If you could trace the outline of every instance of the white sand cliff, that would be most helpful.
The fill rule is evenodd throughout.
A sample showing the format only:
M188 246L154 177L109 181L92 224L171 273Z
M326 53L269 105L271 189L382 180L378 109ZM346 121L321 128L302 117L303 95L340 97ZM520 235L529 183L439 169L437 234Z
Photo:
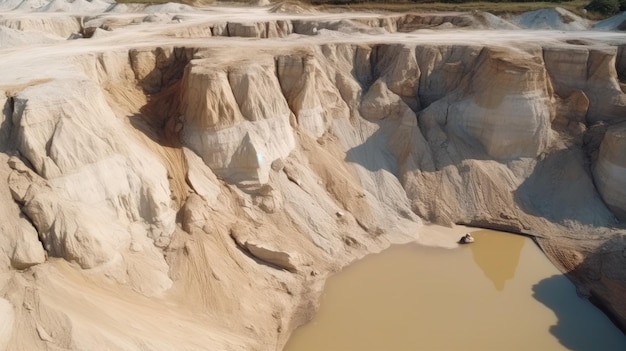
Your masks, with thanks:
M586 30L591 24L575 31L525 30L487 13L424 14L320 13L285 4L256 7L216 6L196 8L178 4L151 6L116 4L98 0L0 0L0 214L0 350L207 350L280 350L294 329L311 318L326 277L356 259L394 244L415 241L454 248L455 231L422 223L474 225L533 235L553 262L626 330L626 258L622 253L626 246L626 99L620 80L626 73L626 34Z

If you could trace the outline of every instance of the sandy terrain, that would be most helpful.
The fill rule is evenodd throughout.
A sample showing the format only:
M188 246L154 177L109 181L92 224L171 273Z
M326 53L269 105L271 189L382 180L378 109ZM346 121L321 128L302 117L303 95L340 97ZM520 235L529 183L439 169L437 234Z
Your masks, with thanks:
M626 167L624 128L626 100L621 81L626 74L626 36L617 30L619 18L592 31L592 24L560 9L527 14L509 22L486 13L419 13L415 14L321 13L292 5L191 7L177 4L150 6L115 4L99 0L0 0L0 178L0 326L0 350L70 349L155 350L274 350L283 347L292 330L311 318L326 278L352 261L393 244L411 242L453 248L467 225L500 229L534 236L553 262L579 286L580 292L605 308L622 329L626 328L624 236Z

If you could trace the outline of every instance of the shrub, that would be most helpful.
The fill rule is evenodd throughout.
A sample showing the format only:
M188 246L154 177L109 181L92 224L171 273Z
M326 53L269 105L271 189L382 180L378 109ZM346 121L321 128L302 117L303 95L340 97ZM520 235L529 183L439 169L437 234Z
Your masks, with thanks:
M620 11L620 0L592 0L585 8L586 10L600 13L604 15L613 15Z

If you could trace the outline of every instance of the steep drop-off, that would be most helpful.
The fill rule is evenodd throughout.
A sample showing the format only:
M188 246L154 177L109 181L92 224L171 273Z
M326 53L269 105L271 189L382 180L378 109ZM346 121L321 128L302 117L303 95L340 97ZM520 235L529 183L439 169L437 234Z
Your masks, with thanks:
M223 12L195 11L162 20L141 13L79 17L80 39L0 50L0 103L3 112L0 124L0 212L0 349L17 350L47 349L194 349L261 350L281 348L292 330L310 318L326 277L357 258L396 243L419 241L454 247L452 240L424 231L421 220L444 225L457 223L502 229L534 236L553 262L576 282L582 293L594 299L626 330L626 307L621 297L626 289L625 229L626 147L624 140L626 101L617 73L625 70L620 54L626 39L614 34L547 32L543 38L533 33L414 31L428 23L470 26L475 20L485 25L485 15L375 16L289 17L255 9L256 18L234 20L232 8ZM31 29L58 36L59 31L43 25ZM20 23L23 13L4 22Z

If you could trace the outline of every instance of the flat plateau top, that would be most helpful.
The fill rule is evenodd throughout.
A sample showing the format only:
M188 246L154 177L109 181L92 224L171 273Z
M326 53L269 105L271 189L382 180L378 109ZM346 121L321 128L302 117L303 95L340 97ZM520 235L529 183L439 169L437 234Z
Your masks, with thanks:
M379 44L500 46L516 49L527 45L579 47L586 45L626 44L626 34L619 32L586 30L578 31L512 29L475 29L448 25L454 17L470 18L487 26L505 21L489 14L445 13L384 14L351 12L337 13L284 13L271 6L263 7L238 7L216 6L199 9L171 3L140 8L122 4L115 5L100 1L100 12L85 13L87 6L96 6L98 2L55 0L44 7L32 8L46 2L30 0L0 0L0 21L0 42L0 87L25 84L35 79L75 77L65 62L81 55L134 48L168 46L191 47L211 50L215 55L236 60L238 55L250 57L251 52L259 53L298 49L328 44L347 44L358 45ZM250 26L261 25L273 21L305 22L310 34L293 34L272 38L260 38L202 35L209 27L233 22ZM26 23L40 22L39 28L58 27L79 19L84 27L99 27L99 33L91 38L72 40L48 33L29 31ZM441 25L433 25L426 29L398 32L384 30L382 22L413 21L416 19ZM3 44L3 36L13 35L11 44ZM45 40L37 41L27 34L45 36ZM6 11L16 4L20 5L17 10ZM26 29L21 32L11 28Z

